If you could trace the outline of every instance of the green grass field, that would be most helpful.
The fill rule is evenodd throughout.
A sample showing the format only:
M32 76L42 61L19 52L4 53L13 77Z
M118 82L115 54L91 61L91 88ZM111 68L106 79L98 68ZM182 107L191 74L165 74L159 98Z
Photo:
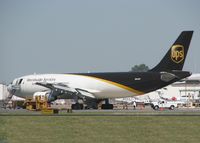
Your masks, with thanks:
M0 116L0 143L67 143L116 143L120 142L127 143L132 143L136 142L141 143L159 143L157 142L166 143L175 143L179 142L184 143L196 143L200 141L200 116L135 116Z

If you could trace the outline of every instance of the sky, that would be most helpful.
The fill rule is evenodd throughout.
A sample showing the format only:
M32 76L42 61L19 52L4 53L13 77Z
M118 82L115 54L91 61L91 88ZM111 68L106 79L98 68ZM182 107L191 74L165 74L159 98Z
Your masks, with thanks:
M36 73L68 73L91 72L114 72L129 71L135 65L144 63L151 68L158 64L180 33L185 30L194 30L193 37L184 67L185 70L195 73L200 73L200 62L199 58L200 50L200 0L105 0L50 0L0 0L0 82L9 83L15 78L25 75Z

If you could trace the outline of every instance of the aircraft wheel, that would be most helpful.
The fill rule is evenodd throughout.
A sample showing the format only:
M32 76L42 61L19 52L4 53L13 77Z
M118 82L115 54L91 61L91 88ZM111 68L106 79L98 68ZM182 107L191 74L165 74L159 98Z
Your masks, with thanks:
M83 104L75 103L77 104L72 104L72 109L75 110L82 110L83 108Z
M170 110L174 110L175 106L174 108L174 105L171 105L170 108Z
M113 104L102 104L101 109L113 109Z
M86 106L85 109L98 109L98 107L96 106Z
M158 108L160 107L156 105L154 108L156 110L160 109Z

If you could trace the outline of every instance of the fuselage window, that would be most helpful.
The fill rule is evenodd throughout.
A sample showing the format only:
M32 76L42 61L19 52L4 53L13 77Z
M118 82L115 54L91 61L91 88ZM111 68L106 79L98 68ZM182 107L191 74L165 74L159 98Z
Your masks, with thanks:
M21 84L23 79L20 79L20 80L18 84L20 85Z

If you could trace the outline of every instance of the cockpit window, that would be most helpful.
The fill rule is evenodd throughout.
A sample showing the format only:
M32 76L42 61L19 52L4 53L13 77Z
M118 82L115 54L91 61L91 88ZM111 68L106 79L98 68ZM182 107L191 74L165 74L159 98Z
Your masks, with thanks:
M20 85L21 84L23 79L20 79L18 84Z

